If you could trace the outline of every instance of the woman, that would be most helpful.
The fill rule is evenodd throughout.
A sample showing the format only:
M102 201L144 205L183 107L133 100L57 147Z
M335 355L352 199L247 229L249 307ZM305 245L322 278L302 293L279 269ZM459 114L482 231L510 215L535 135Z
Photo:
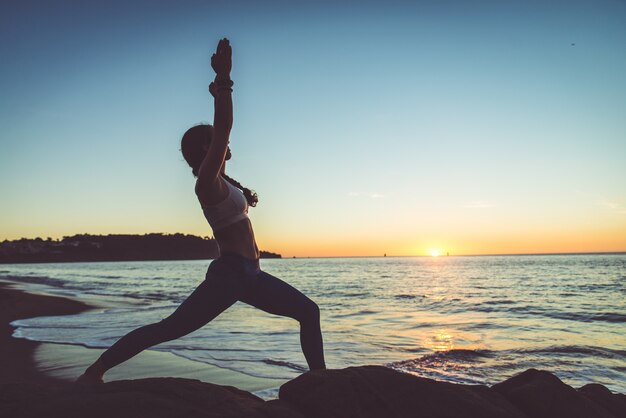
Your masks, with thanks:
M193 127L186 132L182 139L181 148L183 155L197 178L195 192L205 215L212 228L220 250L220 256L210 264L205 279L183 303L168 317L159 322L141 327L125 335L106 351L77 380L81 383L101 383L105 372L151 346L181 337L202 327L239 300L273 314L290 317L300 322L300 339L303 352L310 369L325 369L325 364L318 306L294 287L259 269L259 251L256 244L251 223L247 215L248 206L255 206L258 200L256 194L245 188L225 174L225 161L231 157L228 142L233 119L232 114L231 48L228 39L221 39L210 63L217 74L209 89L214 98L214 125L202 125Z

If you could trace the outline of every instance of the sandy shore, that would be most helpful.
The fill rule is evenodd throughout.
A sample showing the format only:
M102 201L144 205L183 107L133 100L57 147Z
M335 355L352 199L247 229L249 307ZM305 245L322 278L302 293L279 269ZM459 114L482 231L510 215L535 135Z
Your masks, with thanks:
M83 302L61 297L28 293L0 283L0 416L16 418L63 417L101 417L134 418L138 416L161 417L198 417L295 418L316 417L341 418L349 416L368 418L393 417L474 418L616 418L626 416L626 396L612 393L603 385L591 384L575 390L549 372L530 369L493 386L455 384L417 377L380 366L371 365L307 372L281 386L278 398L268 402L248 392L278 387L281 383L267 379L253 379L243 374L179 358L175 355L147 350L105 376L106 385L78 386L66 383L74 379L102 351L69 345L43 344L12 337L11 321L30 317L75 314L93 308Z
M31 293L17 288L10 284L0 282L0 371L0 383L51 383L72 382L90 364L101 355L102 350L62 344L40 343L12 337L14 329L9 323L14 320L42 316L69 315L99 308L70 298ZM134 358L108 372L105 376L105 382L120 380L154 377L178 377L198 380L210 383L233 386L248 391L259 391L279 387L285 380L257 378L234 371L185 359L170 353L146 350Z
M14 329L10 324L11 321L39 316L64 315L75 314L91 309L91 306L81 302L64 298L31 294L15 289L4 283L0 283L0 344L1 348L0 363L0 383L19 382L52 382L56 379L38 372L34 358L34 354L39 344L25 339L18 339L11 337Z

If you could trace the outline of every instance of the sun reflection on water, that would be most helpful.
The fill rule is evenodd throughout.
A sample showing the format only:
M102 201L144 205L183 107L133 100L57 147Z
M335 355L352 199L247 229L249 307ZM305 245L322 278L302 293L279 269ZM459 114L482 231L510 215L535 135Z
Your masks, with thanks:
M449 330L445 329L441 329L436 331L434 335L430 336L428 340L426 345L434 351L446 351L454 349L454 337Z

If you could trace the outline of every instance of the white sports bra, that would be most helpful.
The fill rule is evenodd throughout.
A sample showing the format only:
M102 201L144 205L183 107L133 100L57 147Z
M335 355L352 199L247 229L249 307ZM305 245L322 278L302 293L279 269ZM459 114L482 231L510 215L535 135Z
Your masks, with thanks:
M228 188L229 192L226 198L222 201L214 205L202 206L203 212L208 222L214 231L221 229L240 220L248 218L248 203L242 191L225 180L224 180Z

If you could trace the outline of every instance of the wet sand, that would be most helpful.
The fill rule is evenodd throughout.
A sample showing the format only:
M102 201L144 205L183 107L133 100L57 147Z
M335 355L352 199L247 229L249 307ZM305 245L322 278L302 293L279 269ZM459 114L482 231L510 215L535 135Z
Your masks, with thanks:
M14 329L9 323L14 320L42 316L66 315L75 314L100 307L87 304L81 301L63 297L32 293L18 289L14 285L0 282L0 371L0 383L53 383L72 382L90 364L99 357L103 350L70 345L37 342L11 337ZM109 371L105 376L105 382L153 377L179 377L199 380L210 383L232 386L249 391L256 391L279 387L284 380L257 378L234 371L185 359L170 353L146 350L127 362Z
M75 314L91 309L91 306L81 302L64 298L27 293L16 289L5 283L0 283L0 371L0 383L27 382L36 382L41 383L57 381L53 377L42 374L38 371L34 358L34 354L39 344L35 342L23 339L18 339L11 337L14 329L10 324L11 321L39 316L64 315Z

